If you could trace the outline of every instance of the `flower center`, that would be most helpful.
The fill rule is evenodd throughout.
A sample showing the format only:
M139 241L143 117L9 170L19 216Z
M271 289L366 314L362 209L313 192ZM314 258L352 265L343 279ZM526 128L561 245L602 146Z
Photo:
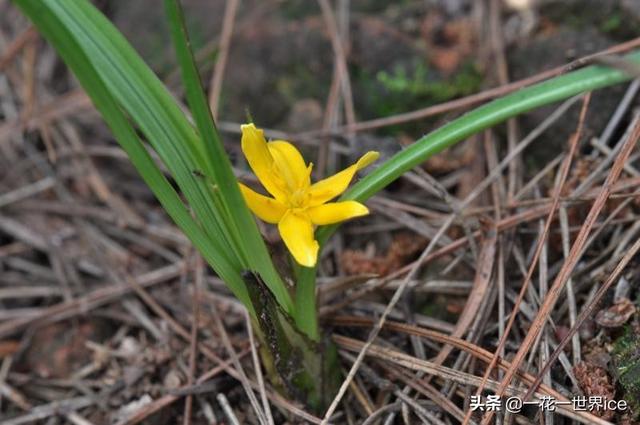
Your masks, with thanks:
M298 189L298 190L293 191L289 199L289 204L290 208L303 208L306 204L308 199L308 195L307 190L303 189Z

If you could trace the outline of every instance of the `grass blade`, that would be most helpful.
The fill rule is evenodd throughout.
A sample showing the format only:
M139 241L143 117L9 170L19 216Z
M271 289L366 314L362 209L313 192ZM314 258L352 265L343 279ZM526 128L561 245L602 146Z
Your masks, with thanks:
M50 9L51 2L36 0L16 0L16 5L33 21L45 38L49 40L72 70L113 132L116 139L127 153L138 171L154 193L167 212L202 254L207 261L225 281L237 297L253 312L245 285L236 264L230 261L223 246L215 240L207 237L199 223L194 220L179 196L154 162L122 110L118 102L77 39L77 35L70 31L61 18Z
M187 232L182 224L178 223L200 250L205 243L211 251L205 258L224 280L235 286L233 290L246 305L248 299L241 276L242 269L251 268L261 275L285 310L292 311L293 304L284 284L275 270L252 217L247 214L237 214L238 195L233 196L236 181L221 144L217 138L213 125L208 132L201 125L203 137L207 137L207 144L203 142L174 99L117 29L96 9L87 0L16 0L16 3L54 45L66 62L77 61L81 51L84 57L82 67L76 63L72 68L79 79L87 79L80 72L91 73L92 83L99 79L120 113L125 112L138 127L166 165L196 217L189 220L200 230ZM242 226L243 238L234 233L234 228L229 226L229 217L235 215L245 219ZM198 172L211 173L217 188L206 179L198 176ZM225 198L221 196L221 185L225 185ZM185 204L179 207L189 216ZM193 115L203 123L199 112ZM88 91L95 88L82 83ZM111 108L106 113L113 114L115 109ZM110 118L103 112L105 119Z
M633 77L618 69L600 66L589 66L522 89L477 108L422 137L408 147L395 155L355 184L342 196L340 200L355 200L363 202L405 173L434 155L464 139L516 116L534 109L560 101L582 93L595 90L627 81ZM338 226L324 226L318 230L317 239L322 245ZM640 63L640 52L636 51L624 57L624 59L636 64Z
M224 219L226 228L230 229L234 245L239 248L238 255L243 258L247 267L258 272L287 312L291 311L291 301L288 291L274 267L254 219L241 194L230 162L219 137L201 81L192 52L182 10L178 0L165 0L165 7L169 20L172 37L182 73L182 77L189 106L204 146L206 169L214 181L219 191L225 215Z

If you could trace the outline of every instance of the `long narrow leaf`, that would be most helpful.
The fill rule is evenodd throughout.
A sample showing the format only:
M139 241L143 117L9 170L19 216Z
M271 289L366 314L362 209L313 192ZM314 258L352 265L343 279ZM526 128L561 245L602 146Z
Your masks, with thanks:
M381 190L400 176L434 155L462 140L525 112L572 97L579 94L627 81L633 77L620 70L601 66L589 66L589 67L568 73L525 88L481 106L422 137L407 148L398 153L354 185L342 196L340 200L356 200L362 202ZM308 270L298 279L296 298L298 300L315 291L315 270ZM322 247L338 226L332 225L320 227L316 233L316 238ZM639 64L640 60L640 51L625 55L624 60Z
M225 224L232 232L234 242L242 252L238 253L245 259L247 265L255 271L260 272L262 279L267 283L277 299L286 311L291 311L291 301L288 291L275 269L256 224L255 220L247 207L238 187L232 167L218 134L192 53L182 11L178 0L165 0L165 6L169 19L172 36L183 77L183 81L188 102L203 143L206 154L207 168L217 187L226 213Z
M152 159L99 74L77 41L76 37L48 7L45 2L37 0L16 0L16 4L33 22L58 51L63 59L73 71L115 135L116 139L127 153L135 166L170 216L185 233L234 293L246 306L251 306L246 287L235 265L227 260L225 252L210 239L206 237L201 228L193 219L178 195Z
M631 76L620 70L601 66L592 66L562 75L515 92L476 109L424 136L404 150L395 155L352 187L342 198L364 201L399 177L407 171L423 162L431 156L470 136L525 112L566 99L584 92L595 90L629 80ZM629 61L636 64L640 63L640 51L624 57Z
M406 172L438 153L460 141L518 115L546 105L560 101L582 93L628 81L631 76L617 69L600 66L590 66L583 69L571 72L525 88L481 106L422 137L407 148L398 153L354 185L340 199L349 200L365 201ZM318 230L317 237L321 245L338 226L324 226ZM637 64L640 64L640 50L623 57L624 59Z
M204 165L199 159L204 157L204 151L200 149L197 135L174 100L161 83L122 36L103 15L85 0L42 0L49 13L54 14L70 32L86 55L116 100L139 127L167 166L201 223L202 227L209 237L225 249L228 260L241 267L241 262L230 253L227 231L222 224L222 219L214 207L212 188L194 173L203 169Z
M37 9L49 19L55 19L74 41L76 48L83 51L87 59L119 106L131 117L164 162L180 188L199 223L201 235L214 247L218 257L236 271L235 282L242 282L240 274L243 269L251 268L261 275L285 310L292 311L292 301L272 263L254 222L241 228L247 233L243 236L253 244L253 252L246 256L246 248L237 244L250 243L239 239L234 229L228 225L230 207L228 201L221 197L219 182L217 188L201 177L198 172L212 173L216 162L211 157L210 152L168 91L114 26L86 0L15 0L17 4L36 22L33 10ZM225 178L225 184L235 184L235 178ZM223 152L216 157L226 159ZM210 263L218 273L218 265Z

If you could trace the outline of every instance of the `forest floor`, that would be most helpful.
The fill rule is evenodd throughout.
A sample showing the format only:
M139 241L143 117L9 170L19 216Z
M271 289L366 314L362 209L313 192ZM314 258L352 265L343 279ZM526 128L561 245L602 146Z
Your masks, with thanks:
M532 405L520 414L497 413L497 423L640 423L640 243L640 149L630 146L640 133L640 79L528 113L460 143L408 173L368 202L372 215L343 225L321 259L318 295L323 330L335 342L346 375L396 291L403 291L378 337L369 348L330 423L339 424L462 423L478 388L496 391L512 361L522 370L507 387L516 392L540 379L536 397L551 397L559 402L554 413ZM309 412L262 381L247 316L220 279L204 266L189 242L165 214L64 64L10 1L0 0L0 424L94 424L259 423L258 408L274 423L320 423L322 412ZM640 47L640 8L635 0L582 0L548 1L444 0L420 1L340 0L333 2L184 0L187 20L217 121L240 177L252 183L239 148L239 127L249 116L270 135L297 143L314 163L314 179L334 173L373 148L381 152L383 160L432 130L475 107L577 59L612 47L621 52ZM163 12L155 0L118 2L96 1L179 99L182 91ZM627 401L629 409L575 411L569 402L580 396ZM540 311L548 311L541 336L530 344L525 358L515 357ZM276 256L283 250L275 227L261 227ZM249 403L249 388L268 398L270 409ZM485 412L475 411L470 418L477 423ZM633 147L628 159L619 153Z

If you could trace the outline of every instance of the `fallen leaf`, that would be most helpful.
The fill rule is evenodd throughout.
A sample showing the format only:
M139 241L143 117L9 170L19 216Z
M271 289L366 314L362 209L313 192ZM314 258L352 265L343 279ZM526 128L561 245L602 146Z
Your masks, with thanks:
M622 298L613 305L606 309L600 310L596 316L596 323L602 327L609 328L615 328L620 327L626 323L633 315L637 311L635 306L628 298Z
M18 351L19 345L19 341L8 340L6 341L0 341L0 358L5 358L3 357L9 356L13 354Z

